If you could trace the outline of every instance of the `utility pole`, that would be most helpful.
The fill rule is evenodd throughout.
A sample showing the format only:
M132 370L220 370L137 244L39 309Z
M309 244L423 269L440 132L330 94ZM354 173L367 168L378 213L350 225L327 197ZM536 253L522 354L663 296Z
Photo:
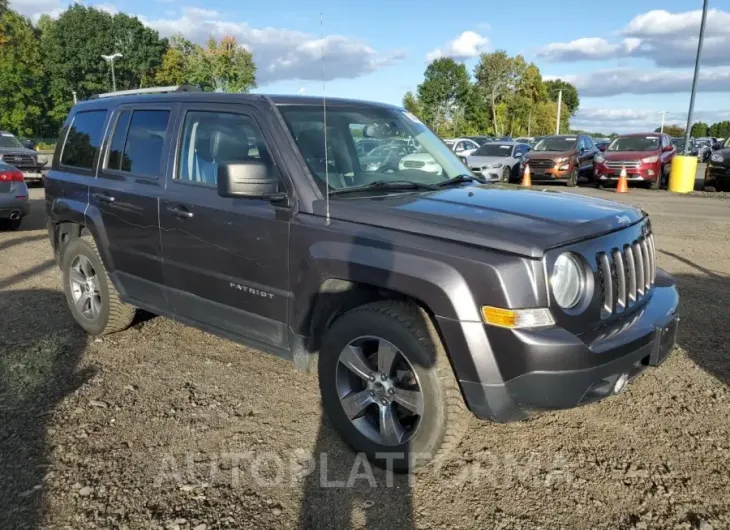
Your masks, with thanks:
M72 91L74 105L77 104L77 95L76 91Z
M110 63L111 67L112 81L112 91L116 92L115 69L114 71L114 60L118 58L122 58L124 56L120 53L115 53L111 55L100 55L104 60Z
M562 89L558 91L557 111L556 130L556 135L560 134L560 120L561 116L562 100Z
M531 124L532 108L529 109L528 125L528 129L527 136L530 137L531 137Z
M663 133L664 126L665 122L665 117L667 113L667 111L660 111L661 117L662 115L661 127L660 132Z
M685 135L684 154L689 154L690 148L690 140L695 96L702 50L704 35L708 6L708 0L703 0L703 9L701 21L699 37L695 66L693 81L691 90L691 94Z

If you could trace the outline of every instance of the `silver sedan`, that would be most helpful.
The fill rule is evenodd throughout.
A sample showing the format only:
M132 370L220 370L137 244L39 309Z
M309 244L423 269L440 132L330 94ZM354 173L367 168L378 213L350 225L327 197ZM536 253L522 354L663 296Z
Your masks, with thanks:
M5 163L0 160L0 228L8 228L11 230L16 230L20 228L23 219L30 211L29 194L22 172L13 166Z
M528 144L514 142L499 142L495 141L484 144L466 158L466 163L473 174L488 181L496 181L509 182L519 176L519 169L521 157L531 149Z

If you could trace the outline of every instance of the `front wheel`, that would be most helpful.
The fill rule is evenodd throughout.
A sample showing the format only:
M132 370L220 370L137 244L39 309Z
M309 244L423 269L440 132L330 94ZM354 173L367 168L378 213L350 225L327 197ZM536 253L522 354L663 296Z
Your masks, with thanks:
M457 445L464 431L466 410L459 388L443 347L428 315L416 306L401 301L379 301L356 308L338 319L327 333L319 358L319 380L324 410L343 440L356 451L364 454L378 466L399 471L416 470L431 461L442 459Z
M109 279L92 236L84 236L70 241L63 251L62 266L64 289L70 311L79 325L92 335L108 334L126 329L132 322L136 312L135 308L122 302L116 289Z
M509 167L505 167L502 172L501 182L505 183L509 183L511 179L511 170Z
M574 167L570 174L566 184L569 187L574 187L577 185L578 179L578 168Z

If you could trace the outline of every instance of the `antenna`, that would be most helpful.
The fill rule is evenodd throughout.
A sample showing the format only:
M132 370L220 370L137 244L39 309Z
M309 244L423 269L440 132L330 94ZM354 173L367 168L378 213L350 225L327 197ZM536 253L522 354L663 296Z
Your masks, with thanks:
M329 173L327 135L327 123L326 100L325 66L324 61L324 51L325 43L323 25L323 13L321 13L320 23L321 29L321 38L322 42L321 47L322 76L323 90L323 118L325 162L325 175L326 189L325 193L326 197L326 225L330 224L329 180Z

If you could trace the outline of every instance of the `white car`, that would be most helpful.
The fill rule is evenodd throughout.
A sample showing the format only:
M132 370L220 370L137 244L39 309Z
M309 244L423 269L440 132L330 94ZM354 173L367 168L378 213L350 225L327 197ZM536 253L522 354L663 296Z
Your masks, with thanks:
M403 157L399 160L398 167L399 171L416 170L422 171L439 175L443 174L443 168L427 151L419 151Z
M474 151L481 146L472 140L465 138L458 138L454 139L444 139L444 142L458 157L465 158L471 155Z
M482 146L467 158L467 165L474 175L479 176L488 181L499 181L507 183L518 177L521 158L531 149L528 144L516 142L490 142Z

